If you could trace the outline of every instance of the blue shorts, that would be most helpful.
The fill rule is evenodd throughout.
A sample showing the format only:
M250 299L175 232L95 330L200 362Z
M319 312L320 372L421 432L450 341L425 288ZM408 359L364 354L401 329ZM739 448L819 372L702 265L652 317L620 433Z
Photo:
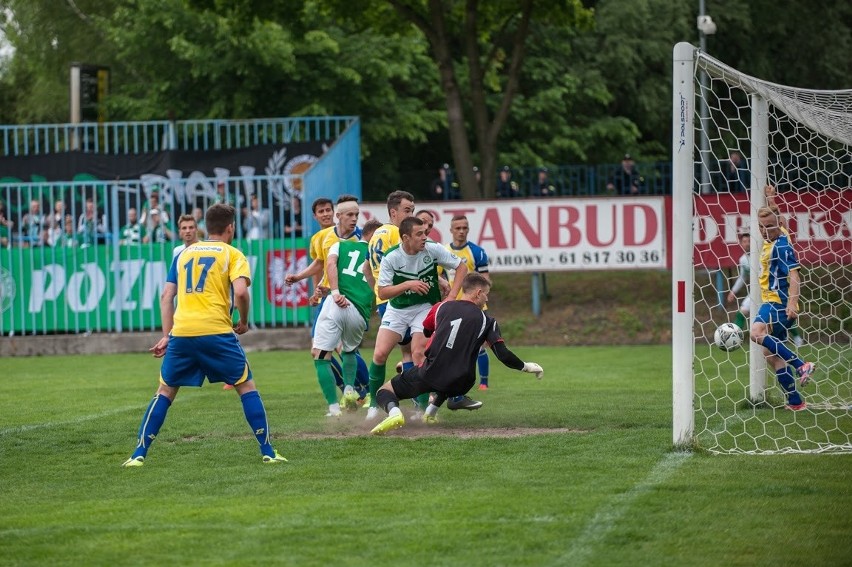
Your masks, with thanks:
M223 382L235 386L253 378L244 352L235 333L224 334L193 337L170 337L165 356L161 368L160 380L165 384L172 387L185 386L202 386L205 376L210 383Z
M789 320L786 314L786 308L779 303L763 303L755 317L753 322L760 322L766 324L770 335L781 341L787 340L788 329L793 326L795 321Z

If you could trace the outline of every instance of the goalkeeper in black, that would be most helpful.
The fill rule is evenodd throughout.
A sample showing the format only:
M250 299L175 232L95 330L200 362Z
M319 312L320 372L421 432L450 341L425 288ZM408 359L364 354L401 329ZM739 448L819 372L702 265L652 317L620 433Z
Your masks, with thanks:
M425 360L422 365L407 369L382 386L377 393L377 404L388 413L388 417L371 430L371 434L382 434L405 425L405 419L399 407L400 399L410 399L427 392L433 392L434 396L423 417L424 422L435 422L438 409L449 397L464 395L475 385L477 356L484 343L488 343L498 359L507 367L534 374L540 379L544 372L539 364L531 362L525 363L506 347L495 319L482 310L488 299L491 283L486 277L478 273L468 273L462 282L462 296L457 300L447 301L434 305L424 320L424 334L431 339L425 353Z

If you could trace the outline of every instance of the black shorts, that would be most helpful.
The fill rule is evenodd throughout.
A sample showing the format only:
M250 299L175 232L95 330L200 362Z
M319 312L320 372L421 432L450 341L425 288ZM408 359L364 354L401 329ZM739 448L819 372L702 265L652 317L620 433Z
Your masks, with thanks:
M445 394L450 397L466 394L474 384L465 378L461 378L451 383L448 389L438 388L425 377L421 375L421 368L416 366L405 370L400 374L391 379L391 385L398 399L412 399L423 393L437 392Z

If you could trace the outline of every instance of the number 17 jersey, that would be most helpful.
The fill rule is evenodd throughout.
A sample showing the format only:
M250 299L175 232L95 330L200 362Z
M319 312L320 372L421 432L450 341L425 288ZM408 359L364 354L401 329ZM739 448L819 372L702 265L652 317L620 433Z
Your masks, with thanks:
M181 252L173 261L166 281L177 286L177 303L171 335L177 337L187 337L233 333L232 311L233 303L232 282L241 277L245 278L250 286L250 269L246 258L242 252L230 245L219 241L202 241L191 245Z

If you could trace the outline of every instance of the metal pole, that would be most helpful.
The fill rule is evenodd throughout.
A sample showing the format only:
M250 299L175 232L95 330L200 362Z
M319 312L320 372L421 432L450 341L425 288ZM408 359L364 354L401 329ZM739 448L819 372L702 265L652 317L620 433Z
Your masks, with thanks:
M709 169L709 139L707 130L709 115L705 93L707 92L708 86L708 77L705 71L700 71L701 93L699 97L700 103L700 115L701 133L700 142L701 164L701 179L700 192L703 194L708 194L712 192ZM701 53L706 53L706 35L703 30L699 27L699 45ZM699 18L705 16L705 0L699 0Z

